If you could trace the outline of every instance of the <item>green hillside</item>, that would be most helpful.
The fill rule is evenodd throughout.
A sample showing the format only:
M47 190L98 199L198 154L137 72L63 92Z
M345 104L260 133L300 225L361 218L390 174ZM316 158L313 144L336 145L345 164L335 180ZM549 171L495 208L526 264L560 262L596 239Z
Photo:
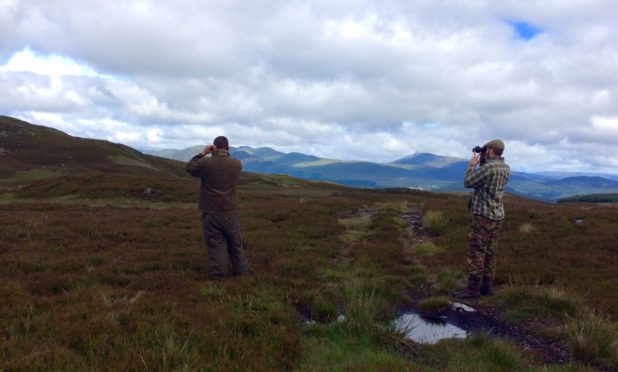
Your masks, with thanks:
M618 203L618 193L611 194L600 194L578 195L558 200L558 203L580 202L593 203Z
M0 175L9 177L15 173L37 169L66 174L76 171L87 170L103 171L109 173L169 173L179 176L185 176L178 169L176 162L144 154L124 145L104 141L72 137L60 131L46 127L33 125L10 117L0 116L0 135L3 153L0 157Z
M184 175L184 163L144 156L132 149L102 141L76 139L53 130L17 123L0 147L10 149L0 159L3 174L0 204L0 370L97 370L424 371L441 370L464 371L567 371L616 370L618 366L617 309L616 208L606 205L554 205L510 195L505 198L507 216L499 245L498 295L467 302L475 311L454 310L450 292L465 283L468 217L466 210L467 193L434 193L404 189L356 189L280 175L243 174L239 193L242 230L251 274L215 283L208 281L208 260L203 247L200 214L195 210L200 182ZM445 339L434 345L417 342L406 336L409 330L392 325L402 312L415 311L437 323L447 321L469 332L467 339ZM143 165L113 160L119 153ZM53 162L43 156L52 146L57 151ZM89 148L90 156L79 157Z

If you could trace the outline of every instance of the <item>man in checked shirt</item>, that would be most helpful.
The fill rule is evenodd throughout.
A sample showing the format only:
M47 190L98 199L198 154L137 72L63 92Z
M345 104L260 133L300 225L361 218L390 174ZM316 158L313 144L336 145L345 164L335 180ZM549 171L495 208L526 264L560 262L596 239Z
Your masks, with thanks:
M496 260L495 256L497 249L499 234L505 214L502 200L505 186L509 178L510 169L502 156L505 146L501 140L495 139L485 144L486 150L478 154L474 153L467 170L464 180L464 186L475 190L469 205L469 212L471 216L471 222L469 236L469 250L467 260L469 270L468 287L452 293L456 298L477 298L481 295L493 296L493 281L495 276Z

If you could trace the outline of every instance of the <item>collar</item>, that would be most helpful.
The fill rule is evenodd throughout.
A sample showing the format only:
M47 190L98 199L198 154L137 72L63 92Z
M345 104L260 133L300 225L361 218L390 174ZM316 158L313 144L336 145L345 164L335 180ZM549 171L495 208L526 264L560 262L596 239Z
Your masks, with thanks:
M491 157L485 158L486 160L486 162L496 162L500 161L502 162L504 161L504 157L501 157L497 156L495 157Z
M217 156L230 157L229 151L227 150L222 149L219 149L212 155Z

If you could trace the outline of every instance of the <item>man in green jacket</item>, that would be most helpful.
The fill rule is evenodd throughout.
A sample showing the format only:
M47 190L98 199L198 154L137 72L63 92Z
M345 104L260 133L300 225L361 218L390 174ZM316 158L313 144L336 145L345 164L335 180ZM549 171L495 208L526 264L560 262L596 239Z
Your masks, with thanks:
M217 280L225 278L227 271L227 264L228 254L232 263L235 275L244 275L247 271L247 263L241 239L237 195L237 183L243 164L237 159L231 158L229 152L229 143L226 137L220 136L214 139L213 145L206 146L201 153L193 157L188 163L186 169L193 176L201 178L199 209L202 213L202 219L204 234L204 238L210 265L210 278Z
M457 298L477 298L481 295L493 295L493 282L495 277L496 255L499 234L505 214L502 200L505 186L510 176L510 169L501 156L505 147L501 140L495 139L485 145L486 150L478 154L474 154L469 164L464 180L464 186L475 190L469 205L469 211L472 218L469 235L469 251L467 261L469 269L468 285L465 289L452 293ZM484 157L484 163L480 159Z

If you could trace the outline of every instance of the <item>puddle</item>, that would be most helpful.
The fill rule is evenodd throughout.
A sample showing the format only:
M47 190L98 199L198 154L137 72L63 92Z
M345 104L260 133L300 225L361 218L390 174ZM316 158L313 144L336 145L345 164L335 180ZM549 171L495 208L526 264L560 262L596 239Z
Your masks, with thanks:
M405 332L407 338L416 342L426 344L437 344L441 339L458 338L462 339L468 336L467 331L454 325L449 323L441 317L433 318L427 318L415 313L405 313L395 320L395 328Z

